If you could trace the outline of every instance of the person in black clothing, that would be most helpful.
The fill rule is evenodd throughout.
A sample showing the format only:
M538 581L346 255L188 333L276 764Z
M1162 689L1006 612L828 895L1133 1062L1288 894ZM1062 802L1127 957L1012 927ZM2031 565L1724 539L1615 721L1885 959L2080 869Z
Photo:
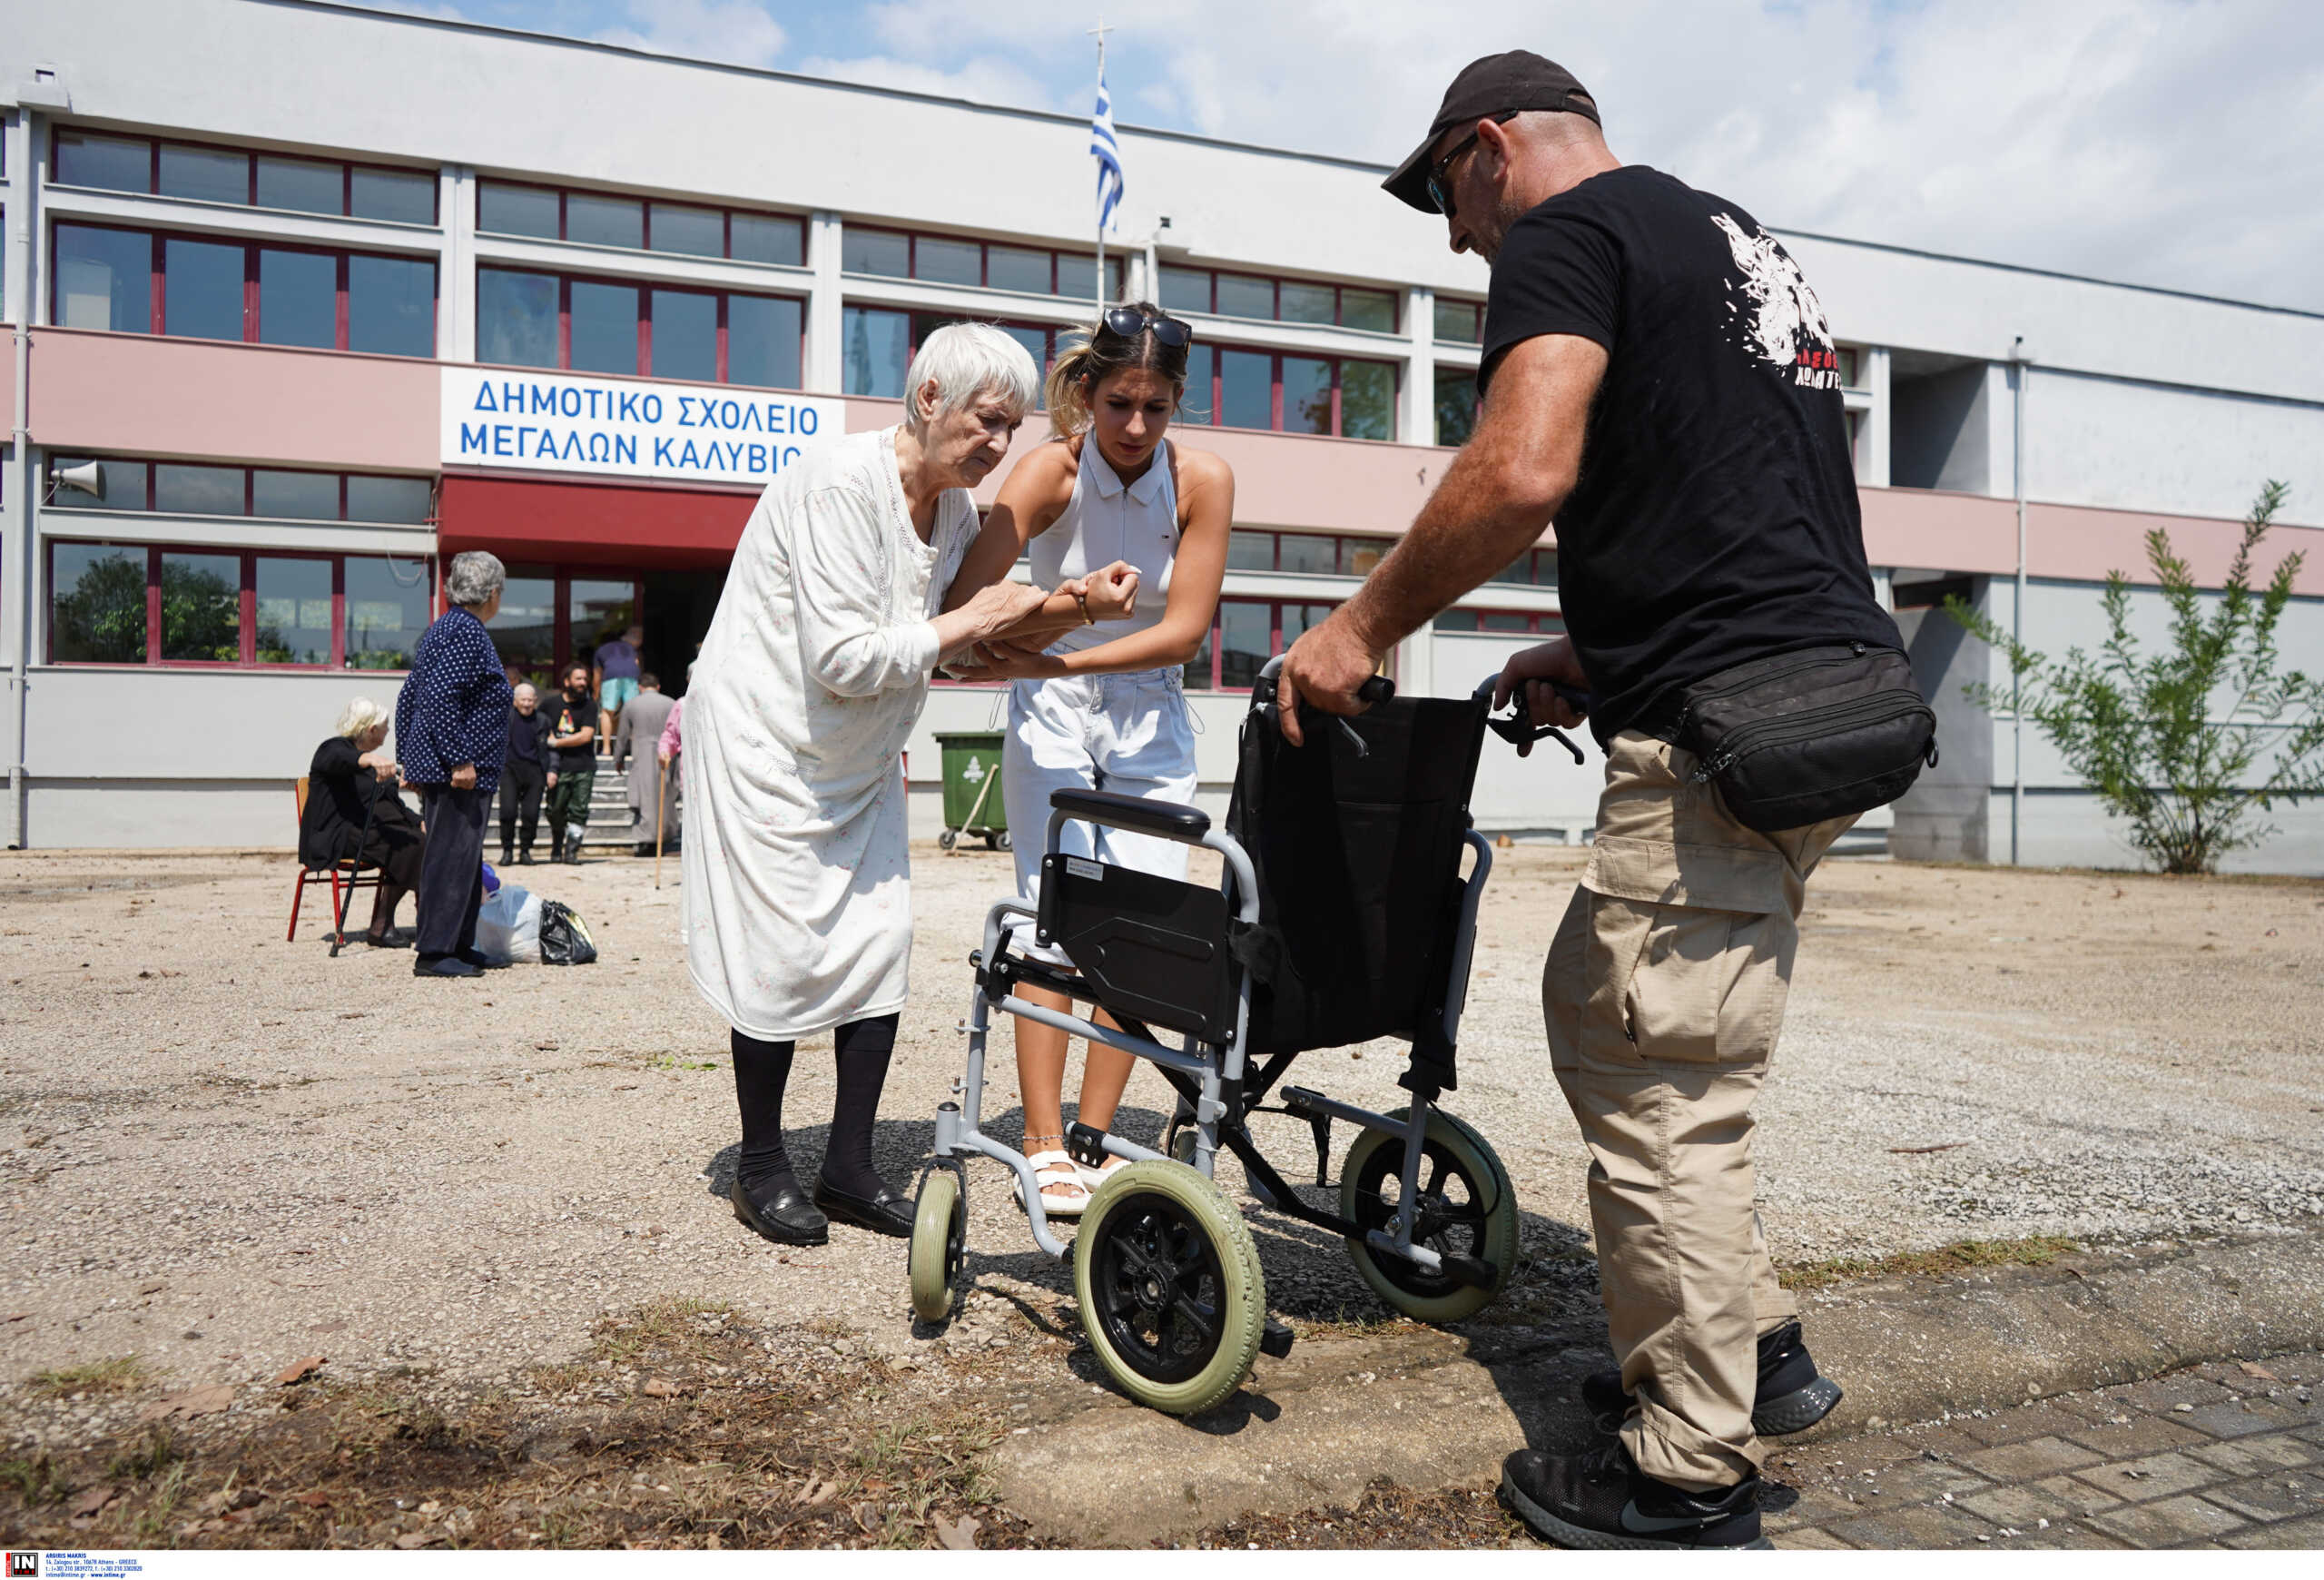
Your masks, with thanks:
M1580 1391L1613 1438L1581 1455L1521 1451L1504 1462L1503 1492L1518 1513L1553 1541L1590 1548L1765 1546L1757 1501L1765 1437L1805 1429L1840 1400L1801 1342L1797 1304L1777 1278L1755 1210L1751 1105L1772 1062L1808 876L1853 815L1768 833L1738 820L1703 763L1687 698L1749 687L1736 669L1819 647L1836 667L1900 657L1897 628L1875 599L1861 534L1835 348L1821 304L1785 248L1738 205L1610 153L1595 101L1555 63L1518 50L1473 62L1453 80L1423 143L1383 184L1393 196L1446 221L1450 246L1492 263L1479 380L1486 403L1476 429L1407 535L1358 592L1286 654L1277 696L1284 734L1299 740L1298 702L1348 715L1384 653L1555 528L1566 635L1512 657L1493 702L1521 701L1536 725L1590 724L1608 755L1591 859L1550 948L1542 984L1550 1060L1590 1155L1588 1191L1615 1370L1591 1375Z
M553 748L547 812L552 837L551 859L578 865L586 826L589 821L597 749L595 704L590 688L590 670L576 663L566 668L563 691L551 706L555 716L547 743Z
M556 785L557 775L548 767L551 719L538 708L537 692L529 683L515 686L513 706L508 722L508 744L499 796L500 864L507 867L515 858L511 850L521 849L521 863L531 865L544 790Z
M394 756L381 749L389 724L386 709L369 696L350 700L340 716L336 733L319 746L310 763L308 795L300 823L300 856L306 866L323 867L359 855L355 846L369 816L369 829L359 858L380 870L369 931L360 937L372 947L408 948L414 934L392 924L400 898L418 884L423 842L421 826L398 792L399 776Z

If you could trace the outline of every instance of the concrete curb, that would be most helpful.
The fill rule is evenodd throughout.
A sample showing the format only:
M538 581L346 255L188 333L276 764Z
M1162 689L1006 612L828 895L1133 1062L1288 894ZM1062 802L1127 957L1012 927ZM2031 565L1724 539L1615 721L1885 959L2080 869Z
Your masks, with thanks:
M1037 1403L1029 1427L1003 1439L991 1466L1005 1502L1043 1535L1085 1545L1143 1545L1251 1514L1351 1504L1379 1478L1417 1489L1489 1485L1514 1448L1579 1446L1591 1431L1572 1396L1580 1374L1606 1361L1601 1330L1585 1319L1546 1327L1478 1328L1462 1336L1401 1324L1371 1335L1304 1340L1285 1361L1265 1362L1229 1406L1197 1421L1178 1421L1134 1406L1086 1378ZM2324 1235L2303 1233L2069 1257L2041 1269L2004 1268L1950 1278L1884 1279L1811 1294L1803 1302L1809 1339L1822 1368L1849 1388L1840 1410L1799 1443L1952 1414L2010 1407L2045 1395L2131 1381L2193 1362L2324 1347Z

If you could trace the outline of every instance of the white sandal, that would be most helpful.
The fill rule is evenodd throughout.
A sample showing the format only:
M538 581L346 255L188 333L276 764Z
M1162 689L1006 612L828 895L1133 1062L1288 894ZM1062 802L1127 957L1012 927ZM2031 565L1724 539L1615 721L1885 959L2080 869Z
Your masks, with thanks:
M1079 1177L1079 1170L1066 1151L1046 1150L1030 1154L1027 1160L1033 1167L1039 1188L1039 1198L1046 1214L1052 1217L1078 1217L1085 1210L1088 1200L1088 1188ZM1012 1189L1021 1208L1024 1199L1021 1176Z
M1126 1165L1128 1160L1111 1154L1102 1168L1095 1168L1077 1162L1075 1166L1078 1176L1084 1189L1092 1197L1114 1171Z

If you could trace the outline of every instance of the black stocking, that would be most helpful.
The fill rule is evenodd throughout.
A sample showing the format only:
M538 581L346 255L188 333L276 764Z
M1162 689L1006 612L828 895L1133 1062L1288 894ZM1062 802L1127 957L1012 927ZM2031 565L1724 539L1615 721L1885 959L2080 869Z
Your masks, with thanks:
M836 1190L860 1198L872 1199L887 1186L872 1167L872 1129L898 1028L899 1015L891 1014L842 1024L836 1032L837 1091L833 1119L822 1170L822 1179Z
M777 1183L796 1184L782 1133L782 1104L794 1051L793 1042L765 1042L734 1029L731 1042L743 1134L737 1166L740 1182L753 1196L763 1196Z

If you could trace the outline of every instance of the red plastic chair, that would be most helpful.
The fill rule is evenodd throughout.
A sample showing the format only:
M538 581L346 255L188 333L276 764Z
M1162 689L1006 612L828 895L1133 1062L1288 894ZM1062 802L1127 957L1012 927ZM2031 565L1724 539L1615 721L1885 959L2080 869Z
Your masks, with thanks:
M380 878L378 865L356 860L343 860L320 868L302 864L294 886L293 904L285 942L294 941L304 890L309 884L328 883L331 890L331 907L334 923L340 914L342 893L349 894L365 887L377 888ZM310 780L304 775L295 780L295 796L299 826L303 827L303 812L309 796Z

